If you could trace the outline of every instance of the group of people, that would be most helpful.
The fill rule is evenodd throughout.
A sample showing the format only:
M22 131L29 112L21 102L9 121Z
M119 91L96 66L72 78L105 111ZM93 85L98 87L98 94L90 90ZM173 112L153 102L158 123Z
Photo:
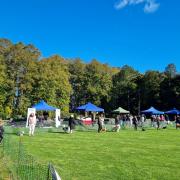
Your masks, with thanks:
M134 127L134 130L137 130L139 126L144 132L144 123L146 120L146 116L142 114L143 115L138 116L134 116L127 114L129 115L116 115L115 120L115 125L112 129L112 131L120 132L119 131L119 130L127 125L131 127ZM169 117L166 115L152 115L150 118L151 122L151 126L157 128L158 131L161 127L163 128L167 128L166 127L169 122ZM31 113L28 118L29 134L29 136L34 136L35 129L37 120L36 119L36 115L33 113ZM98 114L97 117L98 133L103 132L101 131L106 131L106 128L104 124L104 115L102 114ZM65 132L72 133L75 128L75 122L74 115L71 115L68 120L68 126ZM3 127L3 121L0 120L0 143L2 142L4 130ZM180 128L180 116L178 115L174 117L174 118L176 125L176 129L179 128ZM94 123L96 121L93 121L93 125Z
M101 114L96 115L96 119L95 116L92 120L92 125L93 127L96 122L97 122L98 127L98 131L99 133L103 131L106 131L106 128L104 124L104 116L101 112ZM73 113L72 116L71 114L68 120L68 127L65 127L63 128L65 132L73 133L73 131L75 128L76 123L75 122L75 121Z
M119 131L121 128L126 126L126 125L130 127L134 127L134 130L137 130L139 126L143 131L145 130L144 125L144 124L146 120L146 116L144 114L137 116L133 116L128 114L126 115L116 115L115 120L115 125L112 129L112 131L114 131L119 132ZM150 117L151 121L151 126L157 128L159 131L161 124L164 129L167 125L169 121L169 117L166 115L153 115ZM35 114L31 113L28 119L29 127L29 136L33 136L36 124L36 118ZM102 114L98 114L97 117L98 133L103 132L101 131L106 131L106 128L104 124L104 115ZM75 121L73 113L69 118L68 121L68 127L65 129L64 130L69 133L73 133L73 131L75 128ZM176 126L176 128L180 127L180 116L176 116L175 120ZM95 121L95 119L92 124L93 125Z
M134 128L134 130L137 130L139 128L143 131L145 131L146 122L146 118L145 114L138 115L124 114L117 114L115 118L115 124L112 128L112 132L113 131L119 132L120 129L126 127ZM150 115L151 122L151 126L159 130L160 128L165 129L169 123L169 116L167 115L152 115L151 117ZM106 131L106 127L104 121L104 115L102 114L97 114L95 119L94 117L92 120L92 125L93 127L96 122L98 126L98 132ZM180 127L180 116L176 116L175 120L176 126L176 128Z
M138 126L142 127L142 131L144 129L143 127L144 121L145 123L146 117L144 115L138 116L134 116L127 114L129 115L117 115L115 118L115 125L113 129L113 131L119 132L119 131L121 128L126 126L126 125L130 127L133 127L134 125L134 128L136 131Z
M143 114L138 116L126 115L117 115L115 119L115 124L114 131L115 129L118 133L120 129L120 128L126 126L124 125L129 125L130 127L134 127L134 128L136 131L139 126L143 131L145 130L144 125L144 124L146 120L146 116ZM165 129L170 122L169 116L167 114L165 115L151 115L150 119L151 121L151 126L157 129L158 131L161 128ZM178 115L173 117L176 125L176 129L179 128L180 128L180 116Z
M69 133L73 133L74 128L75 130L75 125L76 123L75 122L74 115L70 115L70 118L68 120L68 126L67 130L64 126L64 131L67 131ZM98 127L98 132L100 133L102 131L106 131L106 129L104 125L104 115L103 114L99 114L98 117L97 123ZM92 125L96 122L94 121L96 120L92 121Z
M164 129L166 127L169 122L169 119L168 115L152 115L150 119L151 119L151 126L157 128L158 131L160 129L160 125L163 125Z
M133 127L133 125L135 130L137 130L138 125L139 126L144 130L144 129L143 125L146 119L147 118L143 115L139 116L134 116L127 114L129 115L117 115L115 118L115 125L112 129L112 131L114 131L119 132L119 131L121 128L126 126L127 124L129 127ZM104 116L103 114L99 114L97 118L98 132L106 131L106 128L104 124Z

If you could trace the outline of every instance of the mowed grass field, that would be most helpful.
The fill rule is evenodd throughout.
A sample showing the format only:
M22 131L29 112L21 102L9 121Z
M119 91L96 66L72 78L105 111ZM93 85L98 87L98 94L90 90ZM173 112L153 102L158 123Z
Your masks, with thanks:
M49 161L53 163L63 180L79 180L122 179L138 179L136 180L145 179L166 179L170 180L175 179L180 179L180 130L171 129L159 130L159 131L153 129L145 131L123 130L118 133L114 132L99 133L95 132L76 132L72 134L68 134L55 132L36 132L35 137L23 136L22 139L27 151L38 159L44 161Z
M0 180L8 179L6 180L8 180L9 174L7 173L9 173L7 169L4 164L3 159L3 151L2 153L3 149L1 148L3 148L0 144Z

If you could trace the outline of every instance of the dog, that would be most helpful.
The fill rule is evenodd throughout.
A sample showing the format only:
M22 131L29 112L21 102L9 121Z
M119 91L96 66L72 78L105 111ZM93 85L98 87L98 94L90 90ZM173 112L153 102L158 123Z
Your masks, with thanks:
M120 125L115 125L112 130L112 131L119 132L120 128L121 128Z
M176 129L180 128L180 124L178 123L176 123Z
M106 127L105 127L101 129L101 132L106 132L107 131Z
M66 133L70 132L69 131L69 127L63 127L63 131Z
M21 131L16 134L19 136L23 136L24 135L24 131Z

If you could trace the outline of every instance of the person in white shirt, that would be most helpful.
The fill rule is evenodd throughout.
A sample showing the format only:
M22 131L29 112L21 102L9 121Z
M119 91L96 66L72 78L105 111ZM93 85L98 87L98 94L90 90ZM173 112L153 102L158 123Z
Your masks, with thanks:
M29 125L29 136L34 136L34 134L36 123L36 117L34 113L31 113L28 119Z

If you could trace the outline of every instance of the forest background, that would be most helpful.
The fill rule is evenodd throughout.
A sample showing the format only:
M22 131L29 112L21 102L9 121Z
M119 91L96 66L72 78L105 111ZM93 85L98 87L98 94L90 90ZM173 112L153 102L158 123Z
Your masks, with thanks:
M132 67L126 65L122 67L111 67L110 65L100 63L97 59L93 59L90 63L86 63L79 58L70 59L66 59L58 55L56 55L46 58L41 58L41 53L34 45L30 44L26 45L20 42L15 44L10 41L11 40L1 38L0 41L0 117L4 119L20 116L25 117L27 112L27 109L42 99L51 105L60 108L64 117L74 110L74 108L87 102L91 102L105 109L105 112L109 113L114 109L120 106L130 111L134 114L138 114L142 110L153 106L161 110L168 110L175 107L180 109L180 75L176 70L176 65L172 63L168 64L165 68L164 72L149 70L144 73L139 72Z

